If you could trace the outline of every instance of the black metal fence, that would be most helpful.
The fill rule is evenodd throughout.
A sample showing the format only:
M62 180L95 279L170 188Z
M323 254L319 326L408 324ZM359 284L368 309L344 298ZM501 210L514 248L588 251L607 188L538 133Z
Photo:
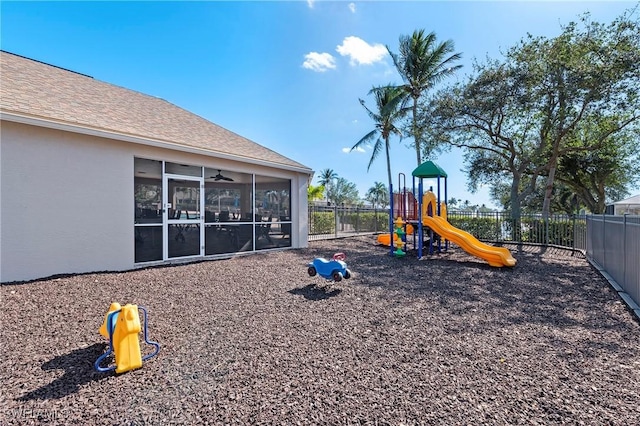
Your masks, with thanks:
M538 244L565 247L580 250L586 250L586 217L573 215L551 215L548 221L544 220L541 214L524 214L517 220L511 219L509 212L476 212L454 211L448 213L447 220L454 226L472 234L477 238L484 241Z
M631 298L626 302L640 314L638 306L640 302L640 216L586 215L552 215L547 222L538 214L523 214L519 220L512 220L508 212L483 212L449 211L447 219L452 225L469 233L483 241L497 243L521 243L563 247L579 251L587 255L593 261L621 287L619 291L622 298ZM309 205L308 215L309 225L309 241L364 234L389 233L389 210L371 208Z
M495 242L517 242L537 244L554 245L586 251L586 216L553 215L546 223L539 214L523 215L519 221L513 221L506 212L476 212L454 211L448 213L447 220L454 226L470 233L480 240ZM310 205L308 214L309 226L309 241L315 240L370 233L383 233L389 230L389 210L372 208Z
M309 235L308 237L309 241L353 235L383 232L389 228L389 209L383 209L368 208L356 207L327 206L309 205L308 210Z

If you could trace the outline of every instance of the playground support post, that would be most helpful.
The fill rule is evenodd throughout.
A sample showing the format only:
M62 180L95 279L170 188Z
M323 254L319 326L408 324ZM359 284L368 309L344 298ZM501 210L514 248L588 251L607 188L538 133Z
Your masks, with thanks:
M422 198L423 190L423 183L421 178L419 182L418 213L417 215L418 217L418 259L422 258L423 244L424 238L423 231L422 214L423 202Z
M390 251L388 255L393 256L394 251L393 244L393 232L394 234L393 221L394 207L393 198L394 200L393 193L393 186L391 182L389 183L390 201L389 224L388 228L390 233Z

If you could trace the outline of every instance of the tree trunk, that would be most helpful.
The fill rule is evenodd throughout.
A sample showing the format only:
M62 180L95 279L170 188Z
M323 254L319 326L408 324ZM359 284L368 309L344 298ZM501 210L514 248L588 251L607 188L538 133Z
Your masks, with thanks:
M520 179L515 177L514 178L511 185L510 196L511 217L512 229L512 237L511 235L513 241L520 241L520 231L521 209L521 203L519 191Z
M390 161L389 139L387 136L385 139L385 148L387 167L388 180L389 188L393 187L392 186L392 177ZM390 194L391 198L394 194Z
M389 144L389 137L387 136L384 138L385 142L385 148L387 167L390 202L388 228L390 235L390 255L393 256L394 248L394 241L393 237L394 233L394 222L393 211L395 207L393 204L393 193L392 178L390 161Z
M416 151L417 159L417 167L421 165L421 156L419 138L417 132L417 117L418 99L415 97L413 97L413 105L412 109L413 117L413 129L414 143Z
M550 214L550 207L555 175L557 167L557 154L555 154L550 161L549 173L547 179L543 204L542 213L543 218L546 222L549 218Z
M593 212L599 214L604 214L606 210L605 197L605 188L603 183L602 183L598 185L598 194L599 196L597 202L597 209Z
M553 188L555 176L555 173L557 168L558 156L557 152L554 152L550 161L549 174L548 174L542 211L542 216L545 228L545 244L549 244L549 229L550 207Z

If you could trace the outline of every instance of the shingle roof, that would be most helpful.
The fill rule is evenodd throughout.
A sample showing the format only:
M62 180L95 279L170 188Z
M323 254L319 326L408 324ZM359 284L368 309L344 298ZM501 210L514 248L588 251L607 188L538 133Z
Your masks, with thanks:
M171 103L161 99L97 80L91 77L6 52L0 51L0 111L29 118L46 120L72 126L173 144L185 147L207 150L211 155L237 156L239 160L256 161L312 172L309 168L276 152L234 133Z
M639 194L629 198L618 201L612 204L616 205L640 205L640 194Z

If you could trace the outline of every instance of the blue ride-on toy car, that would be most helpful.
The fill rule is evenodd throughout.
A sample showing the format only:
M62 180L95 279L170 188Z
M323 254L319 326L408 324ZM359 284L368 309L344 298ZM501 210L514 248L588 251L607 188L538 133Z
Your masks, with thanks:
M346 257L344 253L336 253L331 260L329 260L322 258L317 258L308 264L308 274L312 277L318 274L328 280L332 280L339 283L343 278L348 279L351 277L351 273L347 267L347 265L344 261Z

